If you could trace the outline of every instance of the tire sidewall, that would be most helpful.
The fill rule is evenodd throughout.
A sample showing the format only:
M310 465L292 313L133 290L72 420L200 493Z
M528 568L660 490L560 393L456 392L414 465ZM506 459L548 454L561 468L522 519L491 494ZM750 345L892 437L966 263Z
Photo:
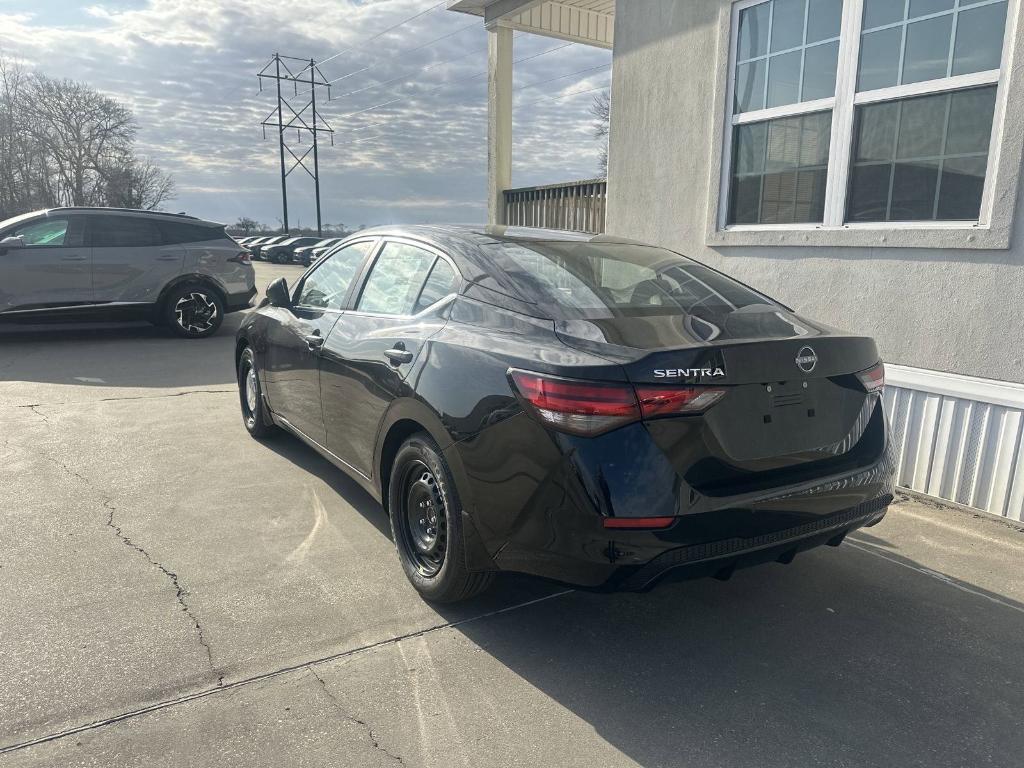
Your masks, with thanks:
M461 506L452 476L438 449L428 438L417 436L410 439L399 449L392 467L388 491L388 507L393 539L403 570L416 589L427 599L434 597L441 598L448 588L447 581L451 570L458 567L455 559L463 556L461 517ZM435 477L444 503L448 545L443 564L436 575L427 577L420 573L415 564L405 551L405 541L402 528L405 524L404 497L405 477L408 465L415 460L423 462Z

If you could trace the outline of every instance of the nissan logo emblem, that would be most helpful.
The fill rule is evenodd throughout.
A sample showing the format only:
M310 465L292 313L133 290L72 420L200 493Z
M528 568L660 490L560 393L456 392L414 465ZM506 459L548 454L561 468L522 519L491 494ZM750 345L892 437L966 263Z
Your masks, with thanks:
M818 357L813 349L806 345L799 351L795 361L800 370L809 374L814 370L818 362Z

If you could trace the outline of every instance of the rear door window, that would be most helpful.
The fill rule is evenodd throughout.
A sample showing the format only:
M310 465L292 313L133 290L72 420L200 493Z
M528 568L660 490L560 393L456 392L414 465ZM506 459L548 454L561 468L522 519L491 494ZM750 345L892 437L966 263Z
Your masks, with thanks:
M156 221L147 218L127 216L97 216L92 219L92 246L97 247L126 247L139 248L163 245L163 239Z
M428 275L438 257L433 253L419 247L399 242L387 242L374 264L364 286L356 309L361 312L392 315L412 315Z
M300 285L296 304L301 307L338 310L342 309L350 287L366 257L371 251L376 241L369 240L355 243L335 251L325 258L308 274Z
M413 309L413 314L421 312L457 290L458 284L458 279L454 270L448 262L438 257L421 291L418 299Z

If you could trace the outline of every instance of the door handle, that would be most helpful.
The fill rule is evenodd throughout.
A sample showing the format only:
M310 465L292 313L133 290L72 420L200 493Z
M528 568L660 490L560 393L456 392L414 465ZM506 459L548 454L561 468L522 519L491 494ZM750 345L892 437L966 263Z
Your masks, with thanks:
M318 334L315 334L304 337L310 351L316 351L322 348L325 341L325 338Z
M395 367L412 362L413 356L412 352L405 350L403 345L396 345L396 347L385 350L384 355L390 362Z
M83 261L87 258L85 255L75 254L68 254L61 257L62 260L67 261Z
M157 257L159 260L176 261L180 260L182 257L172 254L162 254Z

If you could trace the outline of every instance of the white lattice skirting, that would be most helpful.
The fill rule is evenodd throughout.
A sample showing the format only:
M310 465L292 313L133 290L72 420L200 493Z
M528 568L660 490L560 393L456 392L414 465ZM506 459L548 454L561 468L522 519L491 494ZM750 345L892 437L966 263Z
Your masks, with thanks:
M886 365L887 384L884 401L899 459L897 481L900 486L1016 520L1024 520L1024 385L994 381L895 365Z

